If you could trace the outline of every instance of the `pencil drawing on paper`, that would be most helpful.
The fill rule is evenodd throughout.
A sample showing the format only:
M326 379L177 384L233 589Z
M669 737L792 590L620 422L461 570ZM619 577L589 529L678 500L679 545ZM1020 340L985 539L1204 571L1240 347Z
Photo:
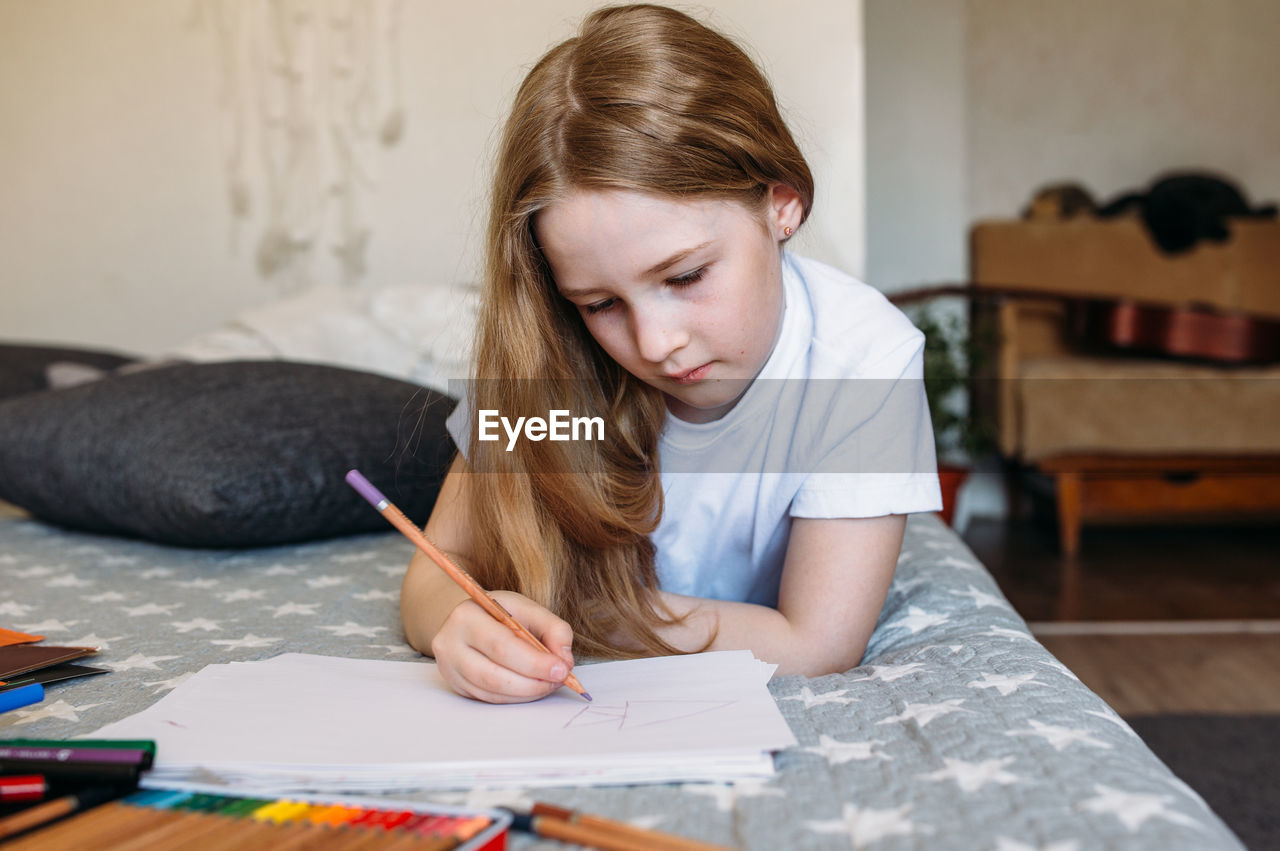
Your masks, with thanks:
M613 726L618 730L631 729L669 723L719 710L732 705L738 701L690 700L647 700L629 701L619 704L588 705L584 707L571 716L564 725L564 729L592 726Z

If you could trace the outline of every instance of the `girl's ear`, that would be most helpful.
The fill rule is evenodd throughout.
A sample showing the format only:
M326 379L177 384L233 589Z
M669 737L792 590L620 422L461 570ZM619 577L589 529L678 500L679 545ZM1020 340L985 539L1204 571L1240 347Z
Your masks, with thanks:
M770 228L777 239L781 241L790 237L800 225L803 219L803 202L795 189L783 182L770 185L767 203L767 214Z

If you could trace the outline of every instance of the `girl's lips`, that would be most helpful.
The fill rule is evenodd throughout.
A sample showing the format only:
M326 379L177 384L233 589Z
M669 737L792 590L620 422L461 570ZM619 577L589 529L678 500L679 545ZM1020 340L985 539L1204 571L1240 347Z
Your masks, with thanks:
M683 373L665 376L677 384L686 385L695 383L703 378L712 365L710 362Z

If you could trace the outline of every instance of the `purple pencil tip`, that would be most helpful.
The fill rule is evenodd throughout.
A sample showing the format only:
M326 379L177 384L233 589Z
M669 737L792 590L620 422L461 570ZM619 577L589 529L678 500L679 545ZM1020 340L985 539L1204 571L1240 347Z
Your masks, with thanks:
M593 700L590 694L584 691L580 694L584 698L589 702Z
M352 487L366 500L380 511L385 507L382 503L387 503L385 496L362 475L358 470L352 469L345 476L346 482Z

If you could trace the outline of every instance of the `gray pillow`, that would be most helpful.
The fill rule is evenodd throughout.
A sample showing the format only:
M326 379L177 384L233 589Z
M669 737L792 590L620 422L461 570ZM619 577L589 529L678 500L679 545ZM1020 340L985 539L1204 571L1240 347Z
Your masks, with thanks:
M455 449L443 423L456 403L447 397L406 382L357 371L288 361L185 364L111 376L79 386L24 395L0 402L0 497L47 521L75 529L135 536L174 545L250 547L390 529L388 523L343 482L346 471L356 467L418 524L426 520Z
M77 348L37 346L19 344L0 344L0 399L48 389L50 385L49 374L51 366L73 366L88 370L109 370L134 362L134 358L110 352Z

